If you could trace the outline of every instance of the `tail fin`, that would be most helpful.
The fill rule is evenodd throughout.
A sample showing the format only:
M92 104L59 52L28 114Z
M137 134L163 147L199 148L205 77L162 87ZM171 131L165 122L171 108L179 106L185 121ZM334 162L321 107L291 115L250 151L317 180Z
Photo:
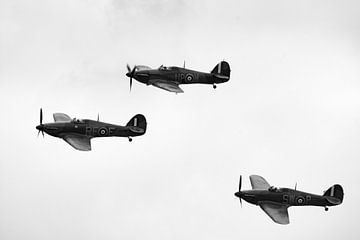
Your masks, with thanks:
M332 198L327 198L328 201L333 204L338 204L342 203L344 195L343 189L340 184L335 184L327 190L325 192L323 196L327 197L331 197ZM331 200L334 198L338 200L339 201L334 200L336 201Z
M217 64L211 72L213 74L217 76L222 78L226 78L229 79L230 77L230 67L229 63L225 61L221 61L221 62Z
M130 127L131 131L135 132L136 133L140 133L144 134L146 131L147 125L146 118L141 114L137 114L128 122L126 126L129 127Z

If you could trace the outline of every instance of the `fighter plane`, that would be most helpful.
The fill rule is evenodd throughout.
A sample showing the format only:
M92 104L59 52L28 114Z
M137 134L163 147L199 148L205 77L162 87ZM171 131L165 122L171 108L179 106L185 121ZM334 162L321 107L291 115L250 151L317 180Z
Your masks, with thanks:
M152 69L149 67L141 65L135 65L132 70L129 65L127 65L128 73L126 74L130 79L130 92L132 87L132 80L133 78L142 83L148 85L152 85L159 88L172 92L179 93L183 93L183 90L178 86L181 84L212 84L214 89L216 88L216 84L227 82L230 78L230 66L226 61L222 61L218 63L210 73L201 72L188 69L185 68L185 62L183 68L174 66L168 67L162 65L157 69Z
M296 190L296 185L295 189L283 188L277 188L269 185L269 184L263 177L256 175L250 175L250 181L252 186L252 190L241 191L242 178L240 174L239 189L234 195L239 198L241 205L241 198L252 204L259 205L264 212L275 222L281 224L289 224L289 218L287 209L292 206L320 206L325 207L325 211L328 211L328 206L334 206L342 203L344 194L343 189L338 183L334 185L325 191L323 195L317 195Z
M131 137L138 136L145 134L147 125L145 117L140 114L135 115L127 124L126 126L123 126L100 122L98 117L97 121L85 119L78 119L74 118L72 119L67 115L63 113L54 113L53 116L55 122L43 124L42 122L43 118L43 113L41 108L40 111L40 125L36 126L36 129L39 130L38 136L41 132L44 137L44 132L52 136L61 138L77 150L86 151L91 151L91 138L100 137L128 137L129 141L133 141Z

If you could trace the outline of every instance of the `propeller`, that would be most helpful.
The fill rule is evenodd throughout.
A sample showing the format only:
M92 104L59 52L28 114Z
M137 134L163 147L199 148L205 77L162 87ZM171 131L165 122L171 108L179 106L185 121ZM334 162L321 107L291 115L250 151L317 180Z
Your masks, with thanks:
M43 112L41 107L40 109L40 125L42 125L43 116Z
M242 181L242 177L240 174L239 183L239 193L241 191Z
M40 131L38 131L38 137L41 131L42 134L44 138L44 132L43 125L42 120L43 122L43 112L41 107L40 110L40 125L36 128Z
M131 70L130 66L127 64L127 67L128 73L126 74L129 78L130 76L130 90L131 92L132 84L132 79L134 75L136 68L136 66L133 66L135 67Z
M241 192L242 180L242 175L240 175L239 182L239 187L238 192ZM240 196L239 199L241 207L242 207L242 201Z

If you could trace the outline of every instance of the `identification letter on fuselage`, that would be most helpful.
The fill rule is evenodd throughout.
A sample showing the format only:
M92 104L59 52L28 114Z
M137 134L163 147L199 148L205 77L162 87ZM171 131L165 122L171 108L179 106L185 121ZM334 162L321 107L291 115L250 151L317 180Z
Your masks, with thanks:
M89 136L108 136L112 135L115 131L116 128L112 127L87 127L86 130L86 135Z
M306 195L305 199L304 196L298 196L294 194L284 194L283 197L283 203L286 204L292 204L301 205L307 203L305 204L309 204L311 200L311 196L307 195Z

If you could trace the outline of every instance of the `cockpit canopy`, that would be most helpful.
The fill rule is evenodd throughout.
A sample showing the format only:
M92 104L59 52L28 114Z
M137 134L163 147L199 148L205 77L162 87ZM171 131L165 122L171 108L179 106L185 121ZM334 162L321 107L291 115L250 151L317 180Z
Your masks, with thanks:
M273 192L279 192L279 189L273 186L270 186L268 189L268 191Z
M158 70L163 71L167 70L167 67L163 65L161 65L158 69Z
M84 123L84 120L80 119L73 118L72 121L72 122L77 123Z
M174 67L174 66L167 67L163 65L161 65L158 69L158 70L163 71L170 70L174 70L178 69L178 67Z
M288 192L292 191L291 189L287 188L277 188L273 186L272 186L268 188L268 191L273 192Z

